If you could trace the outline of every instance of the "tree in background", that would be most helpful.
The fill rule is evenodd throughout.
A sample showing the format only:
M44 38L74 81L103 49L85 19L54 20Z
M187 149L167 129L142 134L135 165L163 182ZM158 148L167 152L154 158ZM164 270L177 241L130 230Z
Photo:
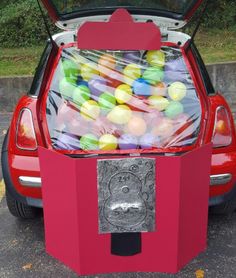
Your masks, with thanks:
M47 34L42 19L36 0L0 0L0 38L1 46L5 47L26 46L36 45L44 43L47 38ZM203 27L210 28L224 29L231 28L236 28L236 0L209 0L208 12L203 21ZM94 0L94 2L90 0L81 0L76 2L85 4L89 3L90 7L94 3L95 7L97 2L102 0ZM59 30L48 19L53 34ZM160 0L160 2L165 3L166 6L178 0ZM65 0L56 0L61 4ZM66 0L72 3L75 3L75 0ZM111 2L107 0L106 2Z

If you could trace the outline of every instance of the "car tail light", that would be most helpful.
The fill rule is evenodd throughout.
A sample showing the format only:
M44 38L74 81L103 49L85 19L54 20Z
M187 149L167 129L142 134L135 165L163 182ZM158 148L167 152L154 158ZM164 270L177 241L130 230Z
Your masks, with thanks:
M232 133L230 119L227 110L223 107L218 107L217 111L216 109L216 114L214 130L213 137L212 136L213 147L221 147L230 145L232 141Z
M37 144L35 132L33 122L31 111L28 109L23 109L20 114L17 126L16 143L17 147L21 149L28 150L33 150L37 149Z

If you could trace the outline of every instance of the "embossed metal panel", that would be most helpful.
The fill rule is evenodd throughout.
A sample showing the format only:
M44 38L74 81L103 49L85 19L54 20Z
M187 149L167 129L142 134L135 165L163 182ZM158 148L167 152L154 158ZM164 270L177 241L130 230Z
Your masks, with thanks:
M148 232L155 231L155 189L156 185L155 176L155 159L145 158L129 158L127 159L118 159L98 160L97 170L98 174L98 193L99 215L99 233L114 233L137 232Z

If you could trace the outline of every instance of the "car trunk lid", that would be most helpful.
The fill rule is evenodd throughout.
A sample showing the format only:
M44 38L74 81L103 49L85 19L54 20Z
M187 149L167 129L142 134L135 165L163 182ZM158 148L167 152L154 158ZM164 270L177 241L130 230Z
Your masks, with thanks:
M177 29L183 27L192 17L204 0L161 0L155 1L151 0L145 1L130 0L126 1L121 0L107 1L109 0L89 1L90 0L81 1L41 0L48 12L52 20L55 22L57 26L63 29L70 30L75 29L82 22L89 20L102 20L100 21L108 20L110 15L118 8L124 8L128 10L130 14L132 14L135 19L139 21L144 21L148 20L157 21L159 26L161 25L168 29Z

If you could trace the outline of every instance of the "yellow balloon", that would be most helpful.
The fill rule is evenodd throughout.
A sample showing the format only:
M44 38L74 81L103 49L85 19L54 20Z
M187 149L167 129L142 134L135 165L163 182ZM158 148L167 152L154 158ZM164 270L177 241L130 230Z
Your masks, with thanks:
M141 77L142 74L141 69L137 64L130 64L126 66L123 72L124 76L124 79L127 84L132 85L133 81Z
M129 85L125 84L121 84L123 85L120 85L116 88L115 93L115 97L118 103L123 104L123 103L127 103L132 97L132 89Z
M118 124L124 124L128 123L132 115L132 112L130 108L126 105L119 105L115 107L114 107L111 112L107 115L107 119L113 123Z
M175 82L171 84L168 89L168 93L171 99L175 101L180 101L186 96L187 92L187 88L185 84L181 82Z
M164 52L163 52L159 50L151 50L147 52L147 58L146 56L147 61L151 66L156 67L163 67L165 64L165 56Z
M148 99L149 104L151 108L157 109L158 111L162 111L166 109L169 104L169 100L166 98L161 96L157 96L153 95L155 96L150 96Z
M109 151L117 149L118 144L118 140L117 139L114 135L108 134L104 134L104 135L100 137L99 142L99 147L100 149L105 151Z
M81 66L81 74L82 78L86 81L88 81L95 75L99 75L99 71L97 70L97 66L95 64L91 63L86 63Z
M89 121L92 121L97 119L100 113L100 108L97 102L93 100L89 100L85 102L84 102L82 106L81 107L81 116L85 119Z

